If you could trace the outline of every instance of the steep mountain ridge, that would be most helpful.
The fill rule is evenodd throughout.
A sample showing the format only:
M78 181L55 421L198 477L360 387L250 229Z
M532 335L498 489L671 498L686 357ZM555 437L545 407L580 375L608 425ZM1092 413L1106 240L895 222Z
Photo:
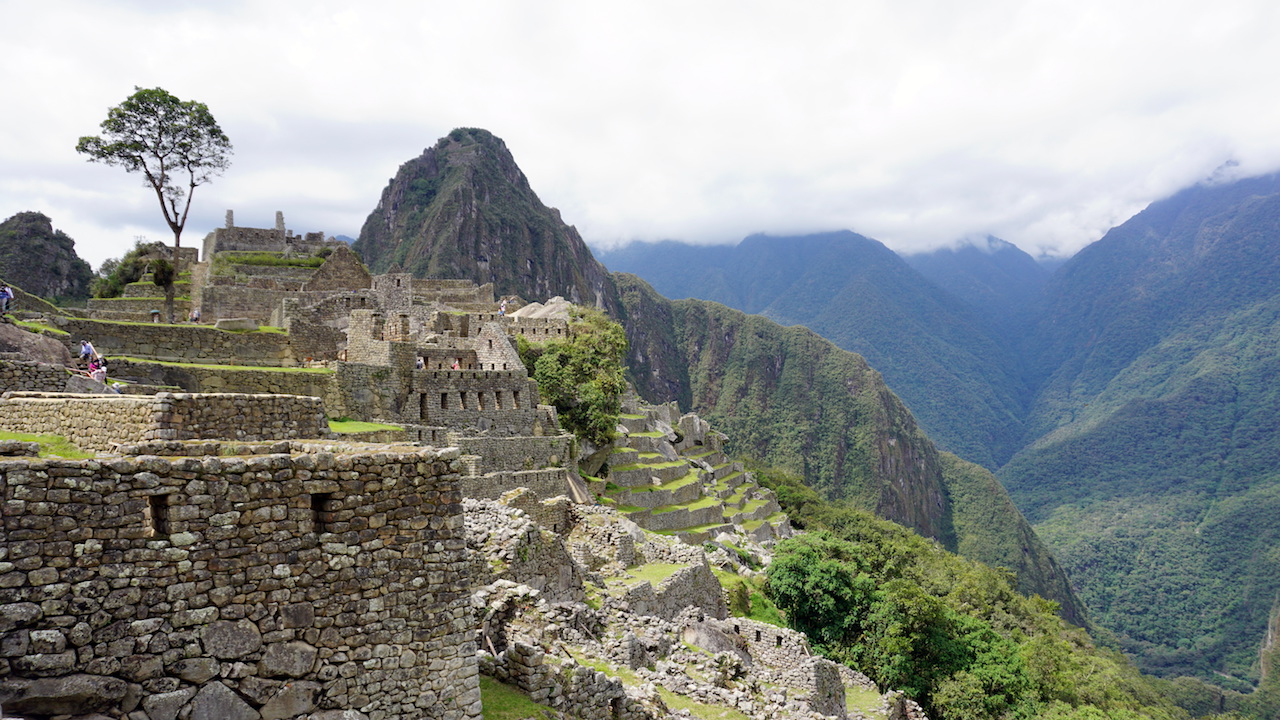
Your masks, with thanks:
M632 272L654 281L656 290L670 297L694 297L723 303L745 312L762 314L784 325L802 324L843 348L859 354L880 371L928 432L944 448L994 470L1014 453L1029 392L1022 382L1020 369L1009 360L989 327L962 300L932 284L884 245L850 231L796 237L750 236L737 245L705 248L667 244L646 247L639 245L602 255L612 269Z
M629 318L630 364L642 394L661 403L687 392L694 409L730 435L730 450L801 474L810 486L939 540L944 546L967 557L1015 571L1019 589L1058 601L1065 619L1086 626L1088 617L1060 565L1028 524L994 476L987 469L936 449L906 408L862 357L835 347L805 327L787 327L707 301L666 299L637 277L617 273L616 277Z
M1280 581L1274 570L1280 543L1280 475L1273 461L1280 449L1280 393L1273 381L1280 373L1280 262L1273 241L1280 233L1280 177L1268 176L1222 186L1198 186L1155 204L1080 253L1055 274L1046 289L1046 313L1037 330L1030 364L1043 380L1028 423L1028 446L999 472L1010 493L1060 554L1104 625L1111 628L1147 671L1208 675L1215 672L1255 681L1257 652Z

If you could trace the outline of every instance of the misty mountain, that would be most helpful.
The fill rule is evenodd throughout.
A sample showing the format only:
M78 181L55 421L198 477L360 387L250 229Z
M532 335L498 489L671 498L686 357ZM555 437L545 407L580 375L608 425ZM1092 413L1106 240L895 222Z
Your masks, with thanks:
M635 244L600 256L611 269L638 274L669 297L694 297L719 302L748 313L764 315L784 325L803 324L839 346L864 356L911 409L927 433L946 449L989 468L998 467L1017 450L1028 394L1017 360L1004 351L993 324L983 319L966 301L931 282L883 244L848 231L796 237L751 236L736 246L698 247L669 242L652 245Z
M1039 389L1027 421L1029 444L999 474L1019 505L1053 543L1099 618L1150 671L1207 675L1213 671L1256 680L1257 648L1280 590L1280 467L1280 386L1280 252L1280 178L1271 175L1226 185L1194 187L1153 205L1080 252L1052 277L1045 289L1045 306L1026 359Z
M994 237L989 237L981 241L954 248L942 248L927 252L902 255L905 261L927 279L939 287L964 301L977 316L987 322L1001 343L1019 342L1037 317L1045 285L1051 273L1043 265L1014 245Z

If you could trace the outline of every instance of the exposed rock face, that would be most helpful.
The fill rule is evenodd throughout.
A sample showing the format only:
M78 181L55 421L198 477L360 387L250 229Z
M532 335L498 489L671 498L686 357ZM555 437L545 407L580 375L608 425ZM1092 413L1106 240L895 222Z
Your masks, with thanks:
M604 267L594 259L578 232L564 223L557 210L542 205L502 140L481 129L456 129L419 157L402 165L365 223L353 248L376 274L397 267L420 278L465 278L480 284L493 283L497 295L519 295L525 298L542 298L560 295L577 304L601 307L615 315L619 307L613 283Z
M53 229L50 218L38 212L21 212L0 223L0 276L8 282L20 284L28 292L45 297L87 297L92 276L90 265L76 255L73 240L62 231Z
M9 324L0 324L0 352L21 354L23 359L57 365L70 365L72 361L71 354L62 343L49 337L27 331L15 325Z

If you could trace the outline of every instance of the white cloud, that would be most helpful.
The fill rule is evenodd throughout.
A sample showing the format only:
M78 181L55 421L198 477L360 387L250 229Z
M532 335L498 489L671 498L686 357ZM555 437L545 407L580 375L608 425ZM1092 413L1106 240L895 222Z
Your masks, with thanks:
M753 232L784 233L849 228L900 249L918 249L991 233L1033 252L1071 253L1144 206L1237 160L1241 174L1280 168L1280 102L1270 94L1280 62L1280 8L1261 0L1200 2L1008 1L749 2L543 3L347 2L284 0L227 4L66 1L42 4L0 0L10 33L0 71L10 103L0 118L0 216L31 209L46 212L94 265L125 250L136 235L169 239L152 195L122 170L88 164L72 150L138 84L206 102L237 148L231 170L197 193L184 244L194 244L233 207L244 224L270 225L278 208L295 230L355 235L395 169L456 126L483 127L504 138L538 194L595 245L667 238L728 243Z

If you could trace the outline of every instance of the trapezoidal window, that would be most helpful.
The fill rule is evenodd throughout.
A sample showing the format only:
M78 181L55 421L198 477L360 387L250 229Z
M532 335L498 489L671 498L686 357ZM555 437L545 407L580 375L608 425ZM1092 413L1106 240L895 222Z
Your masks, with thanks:
M333 504L333 497L331 493L312 493L310 499L310 505L314 532L319 533L331 532Z
M517 391L513 391L513 408L517 410L520 406L520 393L517 389Z
M152 536L158 538L168 538L171 532L169 513L169 494L157 494L147 496L148 502L146 512L146 518L147 528Z
M440 397L440 410L448 410L448 393L441 392Z

